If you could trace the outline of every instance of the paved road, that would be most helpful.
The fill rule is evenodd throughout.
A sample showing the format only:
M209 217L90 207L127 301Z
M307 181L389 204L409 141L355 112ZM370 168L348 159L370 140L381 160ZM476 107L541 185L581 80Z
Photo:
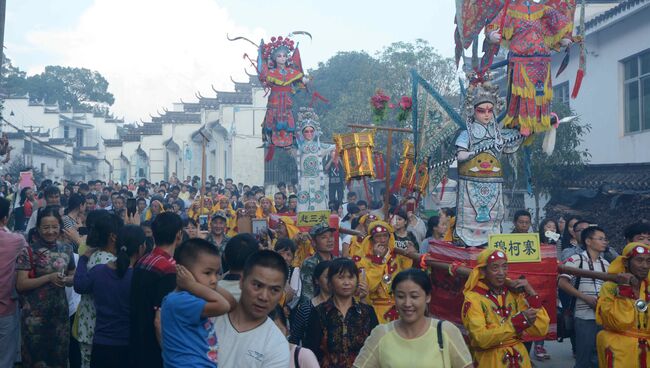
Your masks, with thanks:
M554 341L545 341L545 348L552 358L541 362L533 358L532 361L535 367L540 368L571 368L574 364L574 359L572 355L570 341L567 339L561 343Z

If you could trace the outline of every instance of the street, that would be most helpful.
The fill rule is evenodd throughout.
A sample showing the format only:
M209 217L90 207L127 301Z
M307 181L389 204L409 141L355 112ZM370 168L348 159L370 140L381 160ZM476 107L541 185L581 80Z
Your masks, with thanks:
M570 341L566 338L563 342L551 341L545 341L545 348L552 358L542 362L532 358L533 367L554 368L569 368L574 366L574 358L572 357Z

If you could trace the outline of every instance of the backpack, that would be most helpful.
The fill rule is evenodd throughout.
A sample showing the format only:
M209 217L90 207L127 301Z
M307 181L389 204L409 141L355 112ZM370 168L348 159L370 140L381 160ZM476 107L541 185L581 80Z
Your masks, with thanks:
M574 318L576 301L576 297L572 296L560 289L558 289L558 296L562 304L562 308L558 308L558 312L557 325L558 323L557 332L558 340L561 342L563 338L569 338L575 334ZM574 288L578 289L581 281L581 277L577 276L572 284ZM582 269L584 260L581 254L577 254L580 258L579 268Z

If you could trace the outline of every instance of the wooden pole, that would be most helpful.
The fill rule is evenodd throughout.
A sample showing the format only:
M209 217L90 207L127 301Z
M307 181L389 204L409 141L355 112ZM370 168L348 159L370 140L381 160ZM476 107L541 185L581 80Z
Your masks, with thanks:
M205 193L206 189L206 162L205 164L206 156L205 152L206 148L206 138L201 131L200 133L202 138L202 143L201 172L201 186L200 205L200 209L199 216L203 214L204 200Z
M389 130L388 132L387 141L386 166L385 186L384 201L383 211L384 213L384 220L389 222L389 207L390 191L391 169L392 144L392 135L393 131Z

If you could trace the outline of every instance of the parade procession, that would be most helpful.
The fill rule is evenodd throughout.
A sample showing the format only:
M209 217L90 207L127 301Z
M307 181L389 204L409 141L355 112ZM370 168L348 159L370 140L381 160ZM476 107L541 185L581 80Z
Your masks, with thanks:
M118 368L122 367L325 368L484 368L650 368L650 0L420 0L401 4L385 1L329 4L222 0L71 0L54 5L34 0L0 0L1 60L0 91L0 368Z

